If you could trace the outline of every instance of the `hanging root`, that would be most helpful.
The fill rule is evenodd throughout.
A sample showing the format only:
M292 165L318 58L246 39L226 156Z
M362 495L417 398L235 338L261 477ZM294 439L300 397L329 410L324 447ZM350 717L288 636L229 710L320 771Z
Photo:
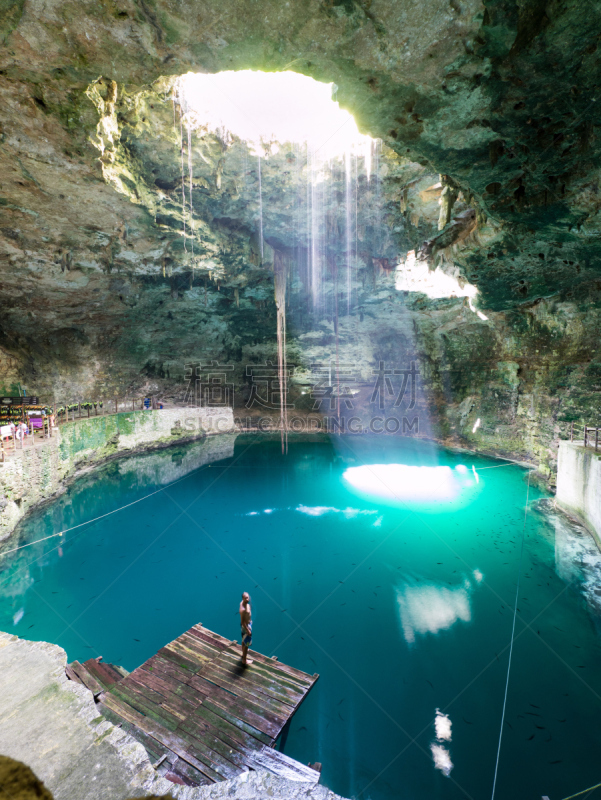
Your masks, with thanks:
M288 447L287 434L288 430L286 376L287 371L286 354L286 288L287 274L284 256L276 250L274 254L274 285L277 314L278 375L280 390L280 398L282 453L287 453Z

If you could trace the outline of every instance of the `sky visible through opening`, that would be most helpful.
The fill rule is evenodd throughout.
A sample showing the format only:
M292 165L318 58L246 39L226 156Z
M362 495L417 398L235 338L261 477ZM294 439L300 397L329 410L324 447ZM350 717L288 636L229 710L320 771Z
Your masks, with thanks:
M257 154L264 154L264 145L274 142L306 144L313 153L319 153L322 160L343 156L349 152L362 153L366 159L366 167L369 172L373 139L360 133L352 115L341 108L333 98L336 90L335 84L319 82L307 76L289 71L273 73L245 70L205 74L188 73L180 78L179 94L193 127L205 126L210 130L227 130L249 144Z

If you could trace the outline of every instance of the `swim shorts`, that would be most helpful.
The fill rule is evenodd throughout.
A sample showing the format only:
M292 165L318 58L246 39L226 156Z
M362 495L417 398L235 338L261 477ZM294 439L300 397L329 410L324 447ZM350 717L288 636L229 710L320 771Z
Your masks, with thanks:
M252 628L250 628L251 632L250 634L247 634L244 628L241 628L241 632L242 644L248 647L250 647L252 643Z

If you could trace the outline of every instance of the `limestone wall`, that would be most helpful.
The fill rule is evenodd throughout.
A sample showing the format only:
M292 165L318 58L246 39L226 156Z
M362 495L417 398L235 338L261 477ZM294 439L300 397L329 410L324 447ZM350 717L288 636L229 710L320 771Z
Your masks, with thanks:
M208 434L225 433L235 430L232 409L196 408L169 409L129 412L106 416L98 416L61 425L56 436L36 446L23 448L0 465L0 541L10 535L18 523L30 509L59 492L67 480L109 458L194 439Z
M601 451L596 453L592 448L584 448L581 443L561 441L559 449L556 502L561 508L574 515L579 519L589 528L601 545Z

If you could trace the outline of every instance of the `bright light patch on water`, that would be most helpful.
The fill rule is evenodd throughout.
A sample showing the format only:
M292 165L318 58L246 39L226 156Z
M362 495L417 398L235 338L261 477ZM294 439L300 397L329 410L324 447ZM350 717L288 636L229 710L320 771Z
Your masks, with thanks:
M460 500L467 500L476 485L468 469L463 464L453 468L446 466L427 467L399 464L374 464L348 468L342 476L353 488L363 495L371 496L389 502L413 505L425 505L435 502L439 508L444 504L448 505Z
M437 708L434 722L437 741L446 741L450 742L452 738L452 723L449 715L443 713Z
M371 168L371 147L373 140L359 132L353 116L332 99L334 84L321 83L309 77L289 71L268 73L248 70L204 74L188 73L180 78L178 87L180 99L187 112L187 119L194 128L203 127L215 131L227 131L251 145L257 155L265 155L264 144L283 142L306 144L324 160L351 152L364 153L368 174Z
M317 517L322 516L325 514L334 513L342 514L347 519L351 519L361 515L376 515L378 512L374 510L361 510L352 508L340 509L334 507L318 506L314 507L299 505L296 510L301 513L311 516Z
M432 755L434 760L435 768L440 770L446 777L449 777L454 765L451 760L449 751L444 746L434 743L430 744Z
M420 292L434 299L457 297L466 297L470 308L481 320L488 320L487 316L475 308L474 301L478 293L477 287L445 272L439 266L434 270L430 270L427 261L417 260L414 249L407 253L406 261L401 261L397 268L395 286L398 291Z
M441 771L448 778L453 767L449 750L440 744L440 742L450 742L452 738L452 723L449 715L442 713L437 707L434 723L435 728L436 742L432 742L430 746L435 768Z
M430 582L419 583L407 582L396 589L401 628L407 644L414 644L417 635L436 634L453 626L457 621L471 622L471 584L466 580L459 586L450 588L444 585Z

